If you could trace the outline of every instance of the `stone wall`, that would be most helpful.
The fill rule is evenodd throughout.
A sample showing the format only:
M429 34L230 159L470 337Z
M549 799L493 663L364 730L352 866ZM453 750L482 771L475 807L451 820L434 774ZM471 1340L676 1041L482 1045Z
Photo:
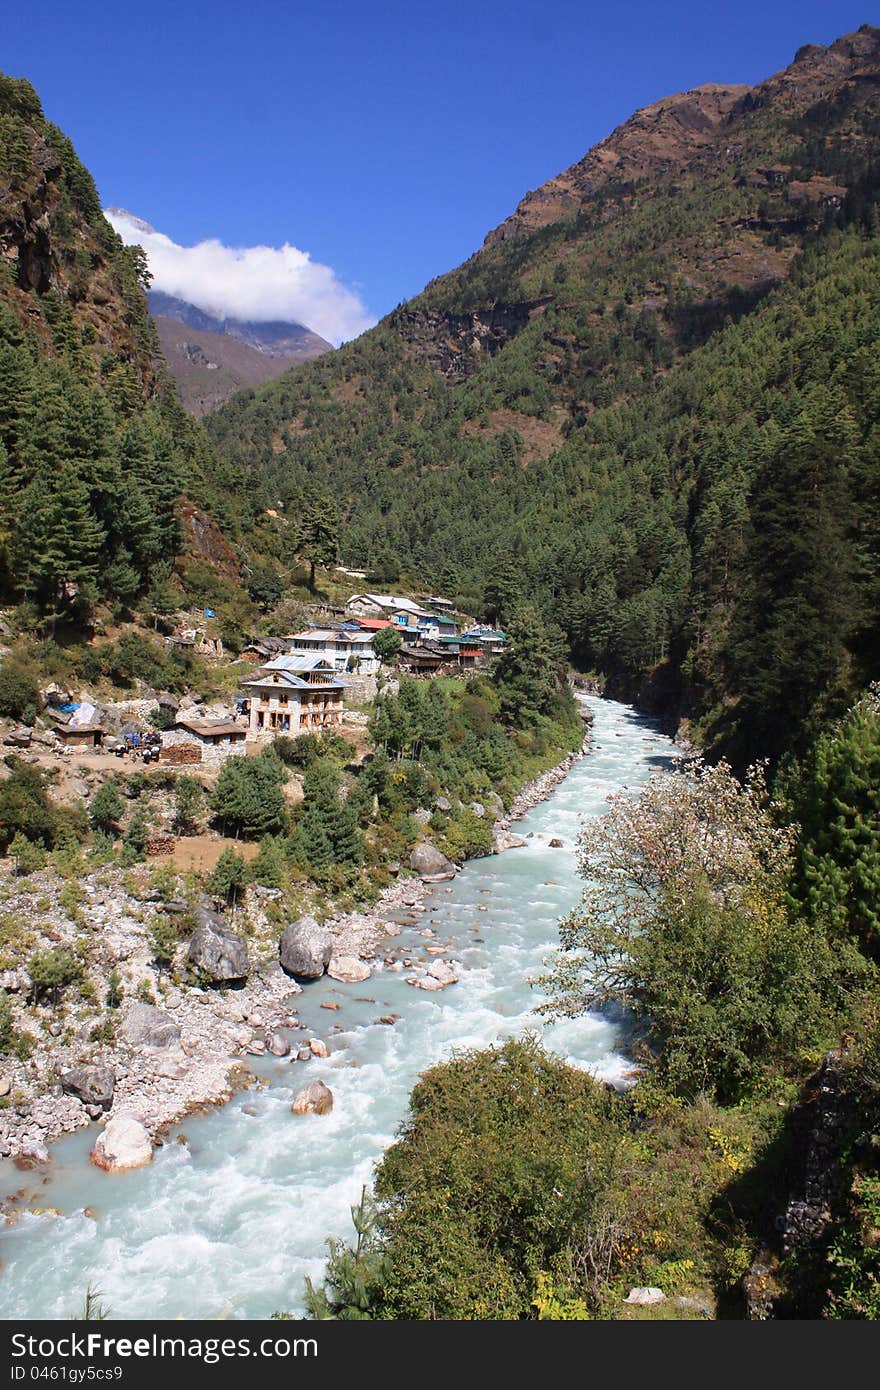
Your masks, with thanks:
M230 756L246 756L246 739L217 743L210 743L199 739L188 730L180 728L175 728L162 734L162 761L166 763L193 761L198 761L205 767L220 768ZM194 749L199 755L198 759L174 754L174 749Z

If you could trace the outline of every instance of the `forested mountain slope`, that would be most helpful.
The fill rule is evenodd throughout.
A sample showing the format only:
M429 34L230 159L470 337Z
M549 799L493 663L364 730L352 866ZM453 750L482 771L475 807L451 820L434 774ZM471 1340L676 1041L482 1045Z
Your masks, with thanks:
M346 510L343 559L381 573L412 572L467 605L501 617L525 594L564 627L577 662L608 674L615 687L703 719L707 739L740 755L781 750L807 736L815 719L843 702L877 667L877 418L878 240L875 204L880 176L880 32L867 26L830 46L801 49L791 67L756 88L710 86L646 107L575 166L527 197L478 253L352 344L222 408L209 427L222 455L250 477L250 518L330 486Z
M81 622L99 599L123 608L168 568L184 543L178 505L184 493L201 505L214 503L223 489L211 445L178 404L164 366L145 299L146 267L140 248L126 248L104 218L95 185L66 136L42 115L39 99L27 80L0 76L0 584L3 600L30 604L34 615L63 613Z

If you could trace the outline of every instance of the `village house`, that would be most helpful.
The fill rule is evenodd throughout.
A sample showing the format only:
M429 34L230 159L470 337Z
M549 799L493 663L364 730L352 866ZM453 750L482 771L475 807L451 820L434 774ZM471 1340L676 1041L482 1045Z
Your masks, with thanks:
M487 659L483 649L476 641L469 641L458 635L441 635L438 640L438 645L443 648L447 655L447 660L453 662L463 669L472 669Z
M193 716L185 715L177 717L174 727L162 734L162 760L172 762L177 761L173 755L167 756L171 749L190 748L194 756L185 761L197 761L212 766L219 766L230 756L243 755L246 751L247 728L231 719L204 719Z
M380 662L373 647L373 633L361 630L353 624L343 624L335 628L311 626L303 631L289 636L286 640L289 650L295 654L320 656L332 665L337 672L351 671L369 676L379 670Z
M104 735L104 731L101 725L94 723L85 723L75 724L71 723L65 726L57 726L54 731L65 747L85 749L93 749L101 747Z
M462 640L473 645L479 645L485 654L489 656L494 655L502 649L506 640L505 635L501 630L482 625L475 625L462 634Z
M319 731L340 726L342 720L344 685L338 678L334 665L322 656L288 653L269 662L244 683L248 723L248 738L255 740L266 740L282 734L292 736L309 731Z
M435 616L410 599L396 596L371 594L356 594L350 598L346 607L346 611L356 617L385 617L402 629L429 628L436 620Z

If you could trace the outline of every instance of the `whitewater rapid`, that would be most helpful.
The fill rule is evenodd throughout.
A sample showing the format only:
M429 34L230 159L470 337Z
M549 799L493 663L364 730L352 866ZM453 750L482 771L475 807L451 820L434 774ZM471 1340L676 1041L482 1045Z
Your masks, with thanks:
M541 997L528 985L557 941L557 922L579 898L575 842L581 820L601 815L610 792L636 788L674 756L673 744L627 706L589 698L594 718L594 746L550 797L516 826L527 846L467 864L453 883L433 890L418 928L409 928L394 942L421 956L427 941L417 931L429 924L460 967L460 983L434 995L410 988L399 975L382 970L362 985L345 986L325 978L306 987L298 1002L300 1018L333 1048L330 1058L305 1065L273 1060L257 1064L269 1086L242 1093L222 1109L180 1124L149 1167L127 1174L103 1174L86 1161L96 1126L56 1143L49 1175L17 1172L9 1162L0 1163L0 1194L25 1190L27 1204L60 1209L61 1216L24 1213L3 1231L0 1253L0 1318L65 1318L79 1310L87 1287L98 1290L111 1318L262 1318L277 1310L301 1313L305 1276L321 1279L328 1236L351 1236L350 1209L406 1114L408 1097L417 1074L457 1049L487 1045L527 1031L542 1032L547 1046L605 1079L619 1080L628 1068L617 1026L607 1018L589 1017L544 1028L532 1010ZM335 1095L329 1116L292 1116L291 1099L307 1080L324 1079ZM393 1027L377 1022L392 1011L401 1017ZM340 1011L320 1010L321 1002L338 1002ZM554 836L563 839L563 849L548 847Z

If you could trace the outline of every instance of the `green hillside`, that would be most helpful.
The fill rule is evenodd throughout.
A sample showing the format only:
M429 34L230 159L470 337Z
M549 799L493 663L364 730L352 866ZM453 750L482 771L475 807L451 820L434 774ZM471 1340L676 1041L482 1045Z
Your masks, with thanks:
M564 626L577 664L607 675L611 688L702 721L707 740L743 756L801 743L819 714L843 704L876 667L877 496L877 380L872 348L878 325L876 199L880 174L880 34L867 26L828 48L803 48L790 68L755 89L704 87L639 113L576 166L531 195L475 256L343 350L230 402L208 425L219 451L250 479L242 521L267 553L283 542L283 521L265 518L265 510L295 512L308 492L332 490L344 510L342 559L391 580L402 571L486 614L504 616L523 595Z

